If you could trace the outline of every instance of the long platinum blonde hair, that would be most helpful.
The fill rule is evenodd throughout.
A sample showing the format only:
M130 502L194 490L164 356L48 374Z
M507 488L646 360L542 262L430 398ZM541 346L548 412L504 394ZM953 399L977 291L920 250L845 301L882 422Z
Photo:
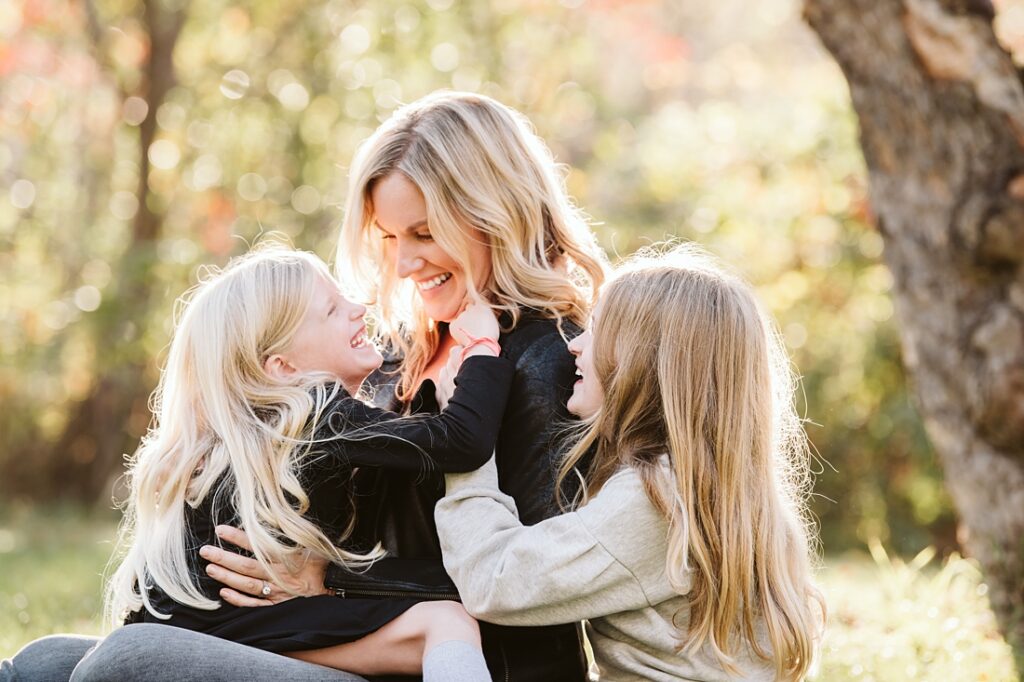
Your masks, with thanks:
M466 273L473 271L468 252L469 230L476 227L488 242L492 261L491 277L483 293L494 308L509 312L514 324L525 307L555 319L583 324L604 277L606 263L583 214L571 203L549 149L532 130L524 115L483 95L441 91L400 108L361 145L350 168L348 196L338 254L338 273L352 291L377 304L381 333L405 353L399 395L406 396L436 350L440 338L436 327L426 316L410 282L401 282L384 254L380 237L372 227L374 218L371 193L375 184L396 171L406 176L424 195L430 234Z
M143 607L159 618L145 587L154 583L176 602L201 609L217 609L220 604L202 594L189 567L184 507L196 507L209 498L215 506L230 505L250 539L255 559L276 578L276 564L294 568L310 553L340 564L360 565L380 555L379 547L366 555L347 552L337 547L351 531L351 520L342 537L329 538L305 515L310 501L300 481L299 470L312 454L311 439L324 408L339 389L333 377L309 373L289 379L274 379L264 370L264 359L287 348L305 315L318 278L331 276L325 264L313 255L267 241L251 253L233 260L222 272L214 271L178 301L178 320L160 382L152 398L154 418L149 431L129 461L129 493L119 543L128 550L107 586L106 613L112 623Z
M631 467L641 476L648 497L669 522L666 572L673 587L688 599L688 608L677 615L683 652L708 646L729 673L739 673L736 655L746 641L757 656L774 662L778 679L800 679L810 667L824 622L825 602L812 580L815 530L805 511L805 499L810 483L806 437L794 408L794 379L789 362L771 319L761 308L748 284L723 270L710 256L686 244L667 251L646 250L622 267L604 288L593 334L594 370L605 394L602 408L584 424L582 438L568 454L560 470L560 483L592 446L596 453L578 504L585 504L621 467ZM759 635L758 622L765 623L769 649Z

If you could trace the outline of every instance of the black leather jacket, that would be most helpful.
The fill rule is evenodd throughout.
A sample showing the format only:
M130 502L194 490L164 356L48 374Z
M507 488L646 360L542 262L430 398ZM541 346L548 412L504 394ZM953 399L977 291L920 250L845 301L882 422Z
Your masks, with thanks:
M515 499L521 521L528 526L558 513L553 489L561 448L558 437L570 417L565 407L575 379L575 363L554 320L526 313L512 331L501 334L502 355L515 361L515 373L496 449L500 488ZM384 559L369 570L387 576L388 583L395 584L396 573L408 572L398 582L403 588L438 594L437 570L422 570L422 561L408 563L421 568L402 569L402 559L427 559L443 572L432 508L444 493L443 474L410 474L385 470L361 471L357 486L357 528L353 537L367 544L381 538L394 560ZM579 623L538 627L507 627L481 623L485 653L493 679L499 682L581 682L586 679L586 665ZM386 371L397 368L398 359L390 359L381 373L370 380L376 391L375 402L382 405L394 397L394 374L388 381ZM413 411L437 411L432 382L426 382L410 405ZM331 566L325 584L340 591L351 585L343 571ZM562 331L569 339L581 331L574 324L562 322Z

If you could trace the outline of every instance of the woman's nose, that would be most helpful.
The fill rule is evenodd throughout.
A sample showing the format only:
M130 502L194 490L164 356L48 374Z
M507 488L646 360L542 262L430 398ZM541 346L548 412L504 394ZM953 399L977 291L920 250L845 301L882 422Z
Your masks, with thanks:
M350 319L354 320L363 318L366 314L367 310L366 306L358 303L353 303L351 306L350 315Z
M405 245L399 244L395 255L397 260L396 265L396 274L401 278L409 277L424 266L425 262L423 258L419 256L414 245Z

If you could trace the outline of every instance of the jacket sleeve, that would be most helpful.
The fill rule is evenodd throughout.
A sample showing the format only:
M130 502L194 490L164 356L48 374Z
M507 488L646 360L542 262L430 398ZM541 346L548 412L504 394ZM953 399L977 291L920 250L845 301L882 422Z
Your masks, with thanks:
M435 469L445 473L471 471L486 462L494 450L514 373L513 363L507 359L484 356L471 356L464 361L456 378L456 388L446 409L435 415L424 414L407 416L376 407L346 396L333 404L322 420L324 426L317 430L318 449L332 456L342 457L350 466L365 466L417 472Z
M523 526L518 518L514 501L499 490L493 460L474 473L446 476L447 496L438 503L435 514L445 567L457 586L468 613L484 621L506 625L541 625L571 622L651 606L641 584L628 567L600 539L609 524L628 522L621 517L636 500L631 491L608 489L575 512L549 518L532 526Z
M502 490L514 497L521 521L529 526L557 513L554 483L562 451L559 437L572 418L566 407L575 379L575 362L553 322L542 321L515 334L526 335L541 329L543 333L531 339L516 360L516 367L509 400L497 445L498 474ZM572 497L573 490L567 490L567 496ZM568 479L570 487L576 482Z

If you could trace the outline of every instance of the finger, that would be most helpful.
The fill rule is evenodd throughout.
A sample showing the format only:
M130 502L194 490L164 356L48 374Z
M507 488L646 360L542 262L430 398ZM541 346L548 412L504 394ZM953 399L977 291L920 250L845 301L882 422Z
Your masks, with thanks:
M227 525L219 525L214 529L218 537L246 550L251 552L252 548L247 535L244 531L235 527Z
M218 592L222 599L232 605L242 607L254 607L269 606L274 604L269 600L263 599L259 599L243 594L229 588L223 588Z
M267 579L266 573L256 560L210 545L205 545L200 550L200 556L214 564L246 576L261 580Z
M208 564L206 568L206 573L211 577L221 583L237 591L250 595L261 595L264 584L264 580L249 577L224 568L215 564Z

